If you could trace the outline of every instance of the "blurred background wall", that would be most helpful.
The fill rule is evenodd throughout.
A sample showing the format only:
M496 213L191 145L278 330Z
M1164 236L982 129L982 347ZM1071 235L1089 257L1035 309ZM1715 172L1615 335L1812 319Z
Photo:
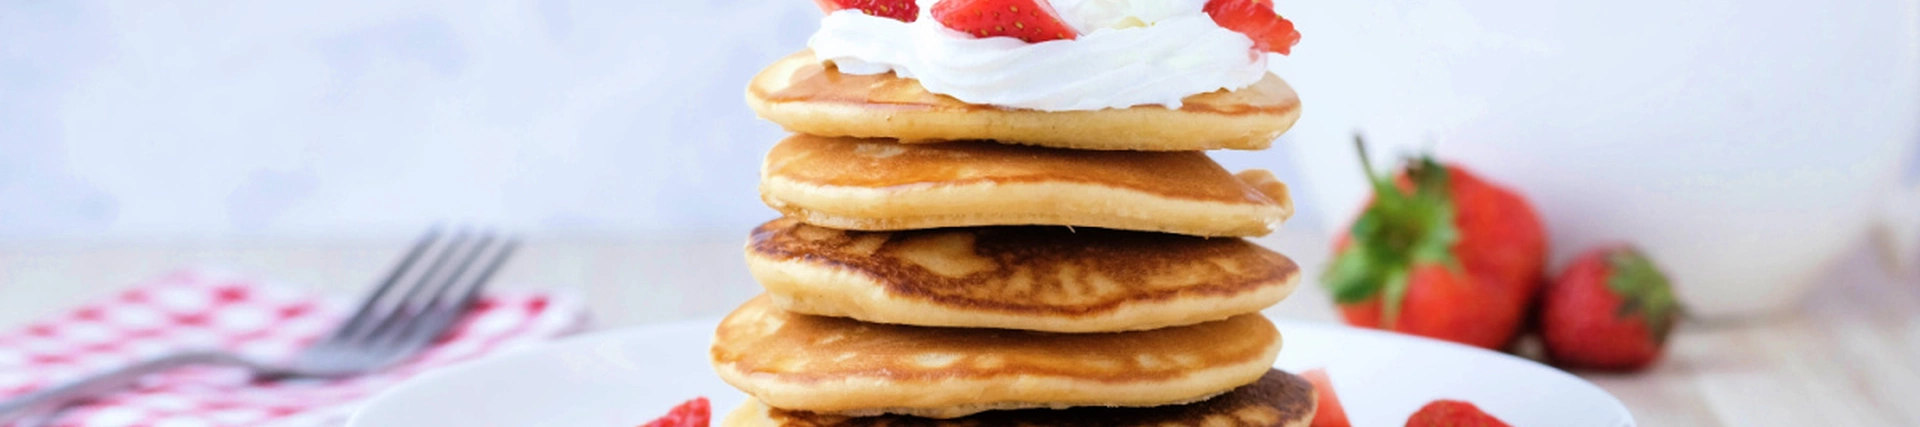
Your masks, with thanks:
M543 236L635 236L724 233L733 235L772 215L754 196L759 156L784 132L754 118L742 101L742 86L761 65L801 48L820 14L812 2L728 0L662 1L558 0L259 2L191 0L158 2L0 0L0 242L148 239L318 239L409 235L428 223L447 219L499 224ZM1546 3L1491 1L1336 2L1283 0L1308 34L1299 62L1341 66L1286 71L1309 101L1302 131L1289 135L1342 150L1353 122L1326 122L1330 115L1374 117L1374 127L1426 128L1416 120L1452 123L1485 120L1481 95L1448 92L1512 80L1498 75L1451 75L1418 62L1498 48L1537 52L1544 58L1588 55L1528 39L1563 34L1535 16L1584 23ZM1215 155L1231 168L1271 167L1292 183L1304 202L1315 200L1287 150ZM1700 10L1739 9L1746 2L1686 1ZM1305 202L1300 224L1316 226L1324 215ZM1397 37L1427 44L1371 44L1366 37ZM1412 129L1401 140L1435 139L1433 130ZM1394 114L1357 113L1368 105L1399 107ZM1307 55L1345 55L1342 61L1307 61ZM1666 16L1657 25L1690 22L1686 16ZM1358 15L1389 26L1346 23ZM1333 79L1373 81L1326 85Z
M187 2L17 2L0 10L0 210L0 239L49 239L223 237L310 238L352 234L410 234L429 221L462 220L500 224L541 233L651 233L727 229L770 216L753 196L758 154L781 134L775 126L757 123L741 101L741 87L759 65L799 48L819 15L810 2L636 2L543 0L539 1Z
M313 239L360 235L409 235L433 220L462 220L504 225L539 235L631 236L682 233L738 233L774 215L756 199L760 154L785 133L753 116L743 101L744 84L763 65L803 47L821 13L810 1L707 0L679 2L583 0L264 2L203 1L135 2L4 0L0 13L0 238L14 241L211 238ZM1278 163L1268 157L1241 156L1237 163Z

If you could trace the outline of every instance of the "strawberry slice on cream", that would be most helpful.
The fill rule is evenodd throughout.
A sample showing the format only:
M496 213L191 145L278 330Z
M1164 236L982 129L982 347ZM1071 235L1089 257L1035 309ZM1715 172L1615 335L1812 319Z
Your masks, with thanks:
M917 20L919 7L915 0L815 0L816 4L825 12L830 13L842 10L855 10L868 15L889 18L905 22L913 22Z
M945 0L935 4L931 10L932 17L948 28L981 38L994 37L1013 37L1029 43L1073 39L1078 35L1078 31L1064 23L1049 3L1042 0Z

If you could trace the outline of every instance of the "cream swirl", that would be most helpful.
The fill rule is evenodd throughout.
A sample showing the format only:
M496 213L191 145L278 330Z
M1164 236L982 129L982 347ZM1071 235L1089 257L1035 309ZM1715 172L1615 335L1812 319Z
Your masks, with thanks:
M828 15L808 44L820 60L833 62L842 73L877 74L888 72L918 80L927 90L977 104L1050 111L1093 110L1149 105L1178 108L1186 96L1222 90L1235 90L1255 83L1267 73L1266 54L1254 50L1250 38L1217 25L1201 10L1205 0L1056 0L1052 1L1066 23L1082 33L1078 38L1031 44L1009 37L978 38L943 27L929 13L936 0L920 0L921 14L913 24L845 9Z

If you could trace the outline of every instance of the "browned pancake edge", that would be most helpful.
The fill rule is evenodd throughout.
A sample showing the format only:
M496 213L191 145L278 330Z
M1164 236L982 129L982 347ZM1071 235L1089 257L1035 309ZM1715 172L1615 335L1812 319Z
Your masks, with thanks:
M787 217L763 224L753 232L747 247L750 270L784 308L811 314L845 316L873 322L929 326L988 327L1069 332L1097 332L1148 329L1222 319L1263 309L1285 298L1299 281L1299 267L1289 258L1239 238L1203 238L1168 234L1067 227L984 227L885 232L847 231L809 225Z
M1290 427L1307 425L1314 416L1316 396L1311 384L1299 377L1279 370L1270 370L1256 382L1208 400L1184 405L1138 408L1074 408L1062 410L1043 409L987 412L955 419L937 419L889 415L866 417L853 417L769 408L752 399L729 417L729 426L764 425L783 427L965 427L988 426L1029 427L1186 427Z
M1201 151L1166 152L1073 150L969 141L906 145L891 140L832 137L798 134L783 140L768 153L763 171L764 179L778 179L826 188L882 189L904 192L927 188L988 184L1004 186L1037 183L1069 183L1130 190L1176 200L1210 202L1231 205L1281 206L1265 193L1229 172Z
M765 295L751 300L721 321L709 352L716 372L728 383L777 407L836 413L898 413L950 417L991 409L1085 406L1150 406L1196 401L1254 381L1271 366L1281 347L1281 336L1271 322L1257 313L1202 324L1131 332L1075 334L976 328L935 328L868 323L849 319L798 314L779 310Z

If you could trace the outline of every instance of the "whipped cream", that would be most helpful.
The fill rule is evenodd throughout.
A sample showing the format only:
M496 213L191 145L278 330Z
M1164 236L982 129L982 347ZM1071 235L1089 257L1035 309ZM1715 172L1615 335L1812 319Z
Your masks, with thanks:
M918 0L921 12L916 22L908 23L845 9L823 17L822 27L808 43L819 60L833 62L843 74L894 74L916 79L930 92L951 96L967 103L1050 111L1091 110L1149 105L1179 108L1185 97L1220 90L1238 90L1259 81L1267 72L1266 53L1255 51L1250 38L1219 26L1203 11L1205 0L1054 0L1050 2L1065 23L1082 33L1077 38L1030 44L1011 37L978 38L946 28L929 15L936 0Z

